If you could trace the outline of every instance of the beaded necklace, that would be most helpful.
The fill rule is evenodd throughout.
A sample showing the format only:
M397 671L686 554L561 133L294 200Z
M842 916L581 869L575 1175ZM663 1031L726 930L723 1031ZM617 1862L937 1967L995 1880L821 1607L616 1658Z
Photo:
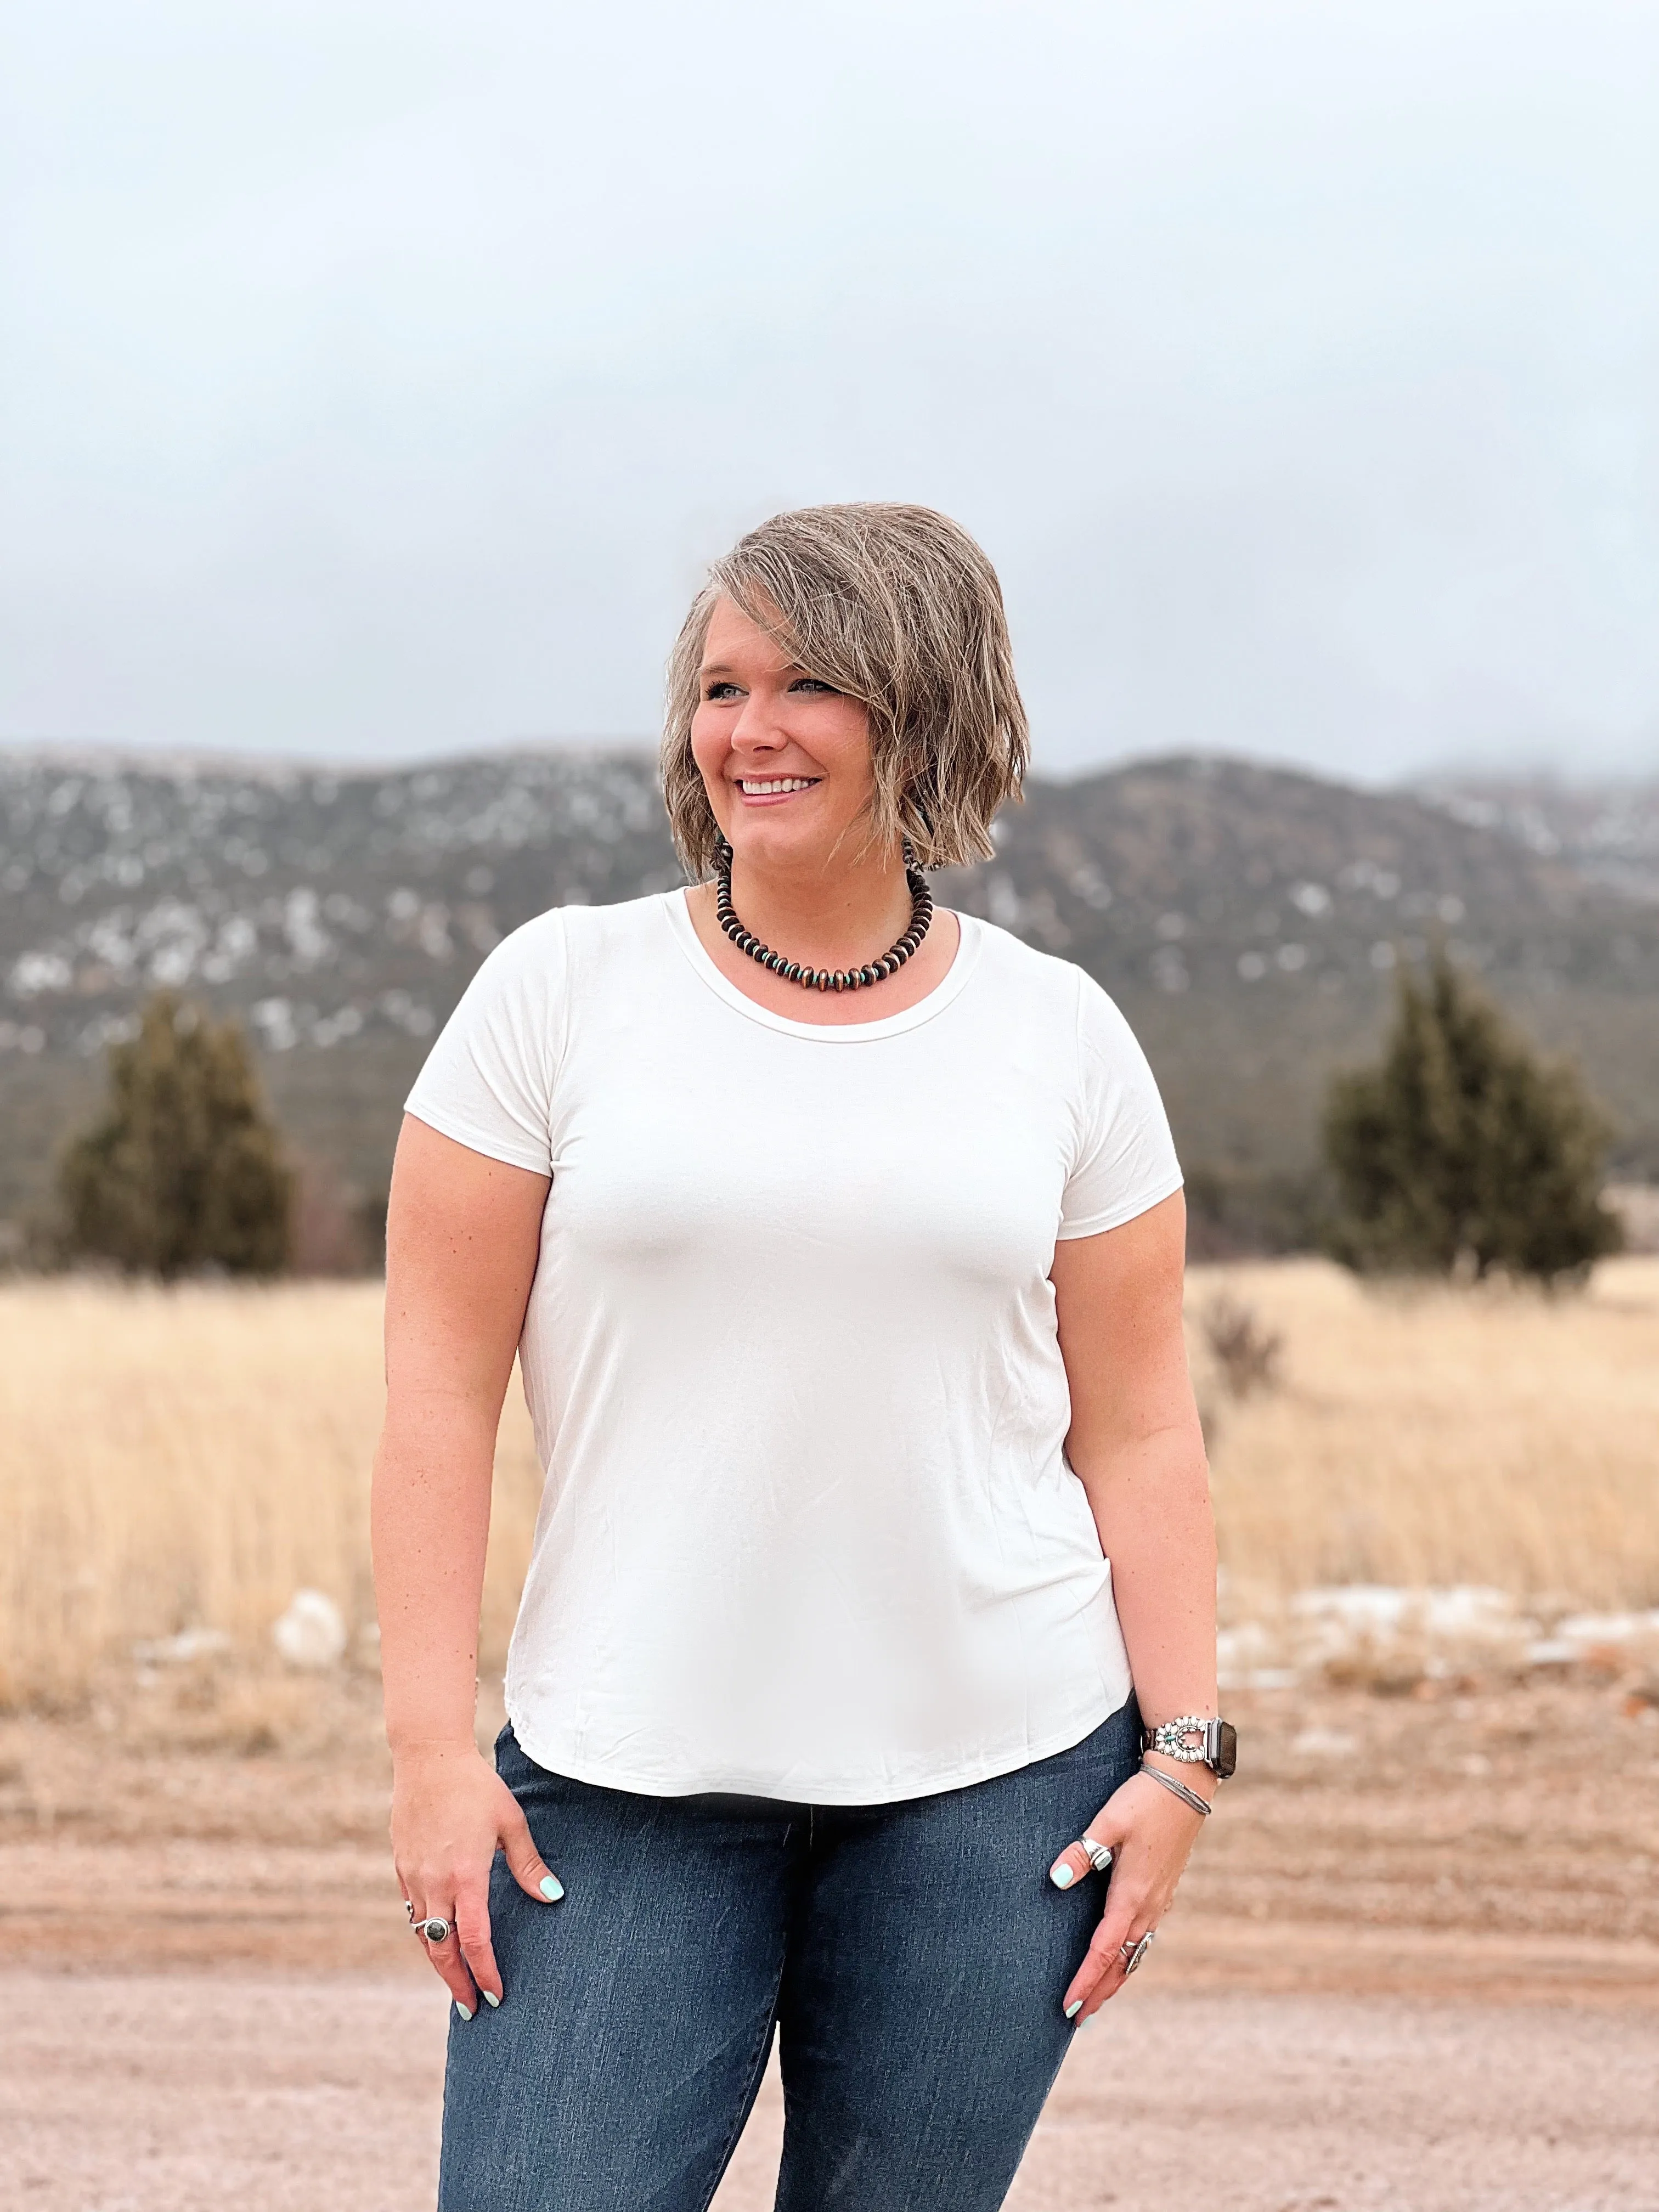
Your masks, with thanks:
M803 965L768 947L744 927L732 907L731 880L732 848L722 838L717 848L717 917L732 944L772 972L805 988L841 991L865 988L896 973L920 948L932 922L933 905L931 891L915 861L914 850L907 839L902 848L907 881L913 901L910 926L884 956L859 969L835 971Z

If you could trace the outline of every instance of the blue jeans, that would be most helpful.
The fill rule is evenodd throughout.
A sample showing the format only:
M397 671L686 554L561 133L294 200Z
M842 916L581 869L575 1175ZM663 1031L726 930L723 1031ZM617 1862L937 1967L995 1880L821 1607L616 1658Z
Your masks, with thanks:
M539 1769L504 1730L496 1762L568 1895L550 1908L526 1898L497 1855L489 1902L505 2002L450 2029L440 2212L705 2212L751 2108L777 2026L787 2116L776 2212L989 2212L1002 2203L1073 2033L1060 2002L1103 1905L1097 1877L1062 1893L1048 1881L1048 1867L1139 1764L1139 1715L1133 1699L1076 1747L997 1779L873 1808L820 1807L732 1796L656 1798L592 1786Z

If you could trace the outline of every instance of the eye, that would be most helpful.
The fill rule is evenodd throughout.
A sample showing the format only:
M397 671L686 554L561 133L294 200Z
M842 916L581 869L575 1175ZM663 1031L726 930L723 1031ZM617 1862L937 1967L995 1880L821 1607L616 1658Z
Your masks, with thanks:
M738 696L738 687L728 680L718 679L708 684L704 692L705 699L710 701L720 700Z
M790 691L805 690L822 693L827 696L837 696L834 688L822 680L807 677L801 677L793 680L789 687Z

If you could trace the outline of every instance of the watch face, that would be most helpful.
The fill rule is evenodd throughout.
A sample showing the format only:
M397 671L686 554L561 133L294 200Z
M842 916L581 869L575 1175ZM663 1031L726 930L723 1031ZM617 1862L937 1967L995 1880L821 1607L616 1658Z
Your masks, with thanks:
M1237 1764L1237 1730L1232 1724L1223 1720L1216 1723L1216 1753L1214 1760L1214 1770L1218 1778L1227 1778L1235 1773Z

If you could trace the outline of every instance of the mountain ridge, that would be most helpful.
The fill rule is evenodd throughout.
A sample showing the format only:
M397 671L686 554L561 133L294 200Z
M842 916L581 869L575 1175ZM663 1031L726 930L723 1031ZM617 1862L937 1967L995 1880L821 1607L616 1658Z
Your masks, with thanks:
M125 1030L146 990L167 984L245 1020L279 1115L298 1146L359 1192L382 1188L402 1097L430 1039L491 943L549 905L633 897L679 883L648 754L607 745L471 754L396 769L145 759L92 748L0 756L0 1212L17 1216L46 1188L54 1144L97 1097L103 1047ZM1479 974L1544 1046L1577 1057L1617 1122L1623 1171L1659 1176L1659 900L1601 875L1559 837L1550 850L1495 819L1466 819L1472 798L1376 790L1221 757L1183 755L1030 784L1026 803L1000 817L993 861L936 877L936 895L1086 967L1122 1004L1157 1068L1196 1191L1223 1214L1305 1187L1316 1169L1319 1104L1329 1069L1376 1048L1398 966L1441 945Z

